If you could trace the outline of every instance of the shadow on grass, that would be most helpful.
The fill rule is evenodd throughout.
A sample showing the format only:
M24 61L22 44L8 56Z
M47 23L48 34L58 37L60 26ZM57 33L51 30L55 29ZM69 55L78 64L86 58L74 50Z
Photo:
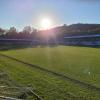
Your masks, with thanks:
M94 48L100 48L100 45L73 45L69 44L71 45L61 44L64 46L72 46L77 47L81 47Z
M98 45L93 45L95 46L87 45L72 45L58 44L40 44L36 45L28 44L5 44L1 45L0 43L0 51L14 50L28 48L40 48L51 47L64 46L68 46L81 47L85 47L89 48L87 47L92 48L98 48L99 50L100 46Z
M56 47L59 46L54 44L52 45L47 44L49 45L42 44L40 45L35 45L27 44L29 45L23 44L10 44L12 45L7 44L5 45L0 45L0 51L14 50L28 48L39 48L52 47Z

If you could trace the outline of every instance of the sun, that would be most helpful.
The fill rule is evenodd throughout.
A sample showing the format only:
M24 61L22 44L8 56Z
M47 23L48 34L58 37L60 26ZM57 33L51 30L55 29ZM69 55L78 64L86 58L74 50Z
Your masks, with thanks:
M41 25L42 29L50 29L52 25L52 21L48 18L43 18L41 21Z

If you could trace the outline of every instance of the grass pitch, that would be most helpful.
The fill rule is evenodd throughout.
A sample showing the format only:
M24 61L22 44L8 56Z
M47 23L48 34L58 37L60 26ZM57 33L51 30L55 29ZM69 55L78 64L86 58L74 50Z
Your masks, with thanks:
M13 57L29 63L32 64L37 65L41 67L61 74L66 75L75 79L88 83L97 87L100 87L100 56L100 52L99 48L80 47L66 46L59 46L55 47L39 47L20 49L4 51L0 52L2 53ZM76 84L70 81L65 80L59 77L55 76L51 74L46 73L42 71L23 64L12 60L5 57L0 57L0 69L2 69L7 73L9 74L10 78L16 82L16 83L21 85L24 86L32 86L35 90L35 91L39 96L45 100L67 100L65 99L72 100L76 99L82 100L87 99L87 100L91 99L95 100L99 100L100 96L98 92L92 90L82 86L78 84Z

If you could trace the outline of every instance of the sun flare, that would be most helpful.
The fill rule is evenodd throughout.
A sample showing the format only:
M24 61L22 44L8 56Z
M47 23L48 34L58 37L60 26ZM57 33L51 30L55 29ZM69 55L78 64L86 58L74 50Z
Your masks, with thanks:
M47 29L51 28L52 24L52 22L49 18L45 18L41 20L41 25L42 29Z

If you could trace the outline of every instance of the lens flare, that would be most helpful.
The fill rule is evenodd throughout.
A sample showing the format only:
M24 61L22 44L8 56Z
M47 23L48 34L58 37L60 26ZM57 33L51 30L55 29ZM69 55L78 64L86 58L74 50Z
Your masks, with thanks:
M42 29L50 29L52 25L52 21L48 18L45 18L41 20L41 25Z

